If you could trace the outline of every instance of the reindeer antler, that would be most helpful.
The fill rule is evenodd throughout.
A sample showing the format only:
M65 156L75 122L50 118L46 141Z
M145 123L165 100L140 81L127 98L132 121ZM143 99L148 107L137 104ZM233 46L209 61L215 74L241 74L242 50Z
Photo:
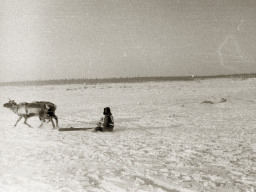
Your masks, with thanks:
M8 97L9 101L10 102L14 102L14 100L12 100L9 98Z

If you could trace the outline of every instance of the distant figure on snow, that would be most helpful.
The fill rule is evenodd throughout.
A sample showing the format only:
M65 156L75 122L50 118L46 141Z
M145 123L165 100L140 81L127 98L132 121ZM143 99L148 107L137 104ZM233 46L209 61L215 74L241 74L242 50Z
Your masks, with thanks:
M223 97L219 103L227 102L227 99L224 98Z
M214 104L214 102L210 101L204 101L202 102L200 103L203 104L205 103L206 104Z
M205 103L206 104L214 104L214 102L210 101L204 101L202 102L200 103L203 104ZM220 102L217 103L222 103L227 102L227 99L223 98L222 98Z
M104 117L102 117L97 125L97 126L94 130L95 132L99 131L104 132L108 131L109 132L113 131L114 125L114 121L111 111L109 107L105 107L103 113Z

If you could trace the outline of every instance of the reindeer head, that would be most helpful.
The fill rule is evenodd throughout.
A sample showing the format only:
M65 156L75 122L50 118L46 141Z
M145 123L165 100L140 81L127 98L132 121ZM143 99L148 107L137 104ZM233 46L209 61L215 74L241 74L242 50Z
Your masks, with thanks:
M4 106L2 107L11 108L17 105L17 104L14 100L10 100L9 98L9 102L8 102L2 105Z

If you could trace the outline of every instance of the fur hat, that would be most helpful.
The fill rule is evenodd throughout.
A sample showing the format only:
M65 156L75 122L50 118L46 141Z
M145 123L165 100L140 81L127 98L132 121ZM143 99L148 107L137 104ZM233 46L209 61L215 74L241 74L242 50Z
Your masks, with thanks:
M105 107L103 113L105 115L112 115L111 112L110 108L109 107Z

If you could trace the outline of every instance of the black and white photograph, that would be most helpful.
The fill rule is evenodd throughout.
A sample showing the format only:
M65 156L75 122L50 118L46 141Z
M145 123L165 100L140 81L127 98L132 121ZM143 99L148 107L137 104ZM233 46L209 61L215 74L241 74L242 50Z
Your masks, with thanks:
M0 192L256 192L256 0L0 0Z

